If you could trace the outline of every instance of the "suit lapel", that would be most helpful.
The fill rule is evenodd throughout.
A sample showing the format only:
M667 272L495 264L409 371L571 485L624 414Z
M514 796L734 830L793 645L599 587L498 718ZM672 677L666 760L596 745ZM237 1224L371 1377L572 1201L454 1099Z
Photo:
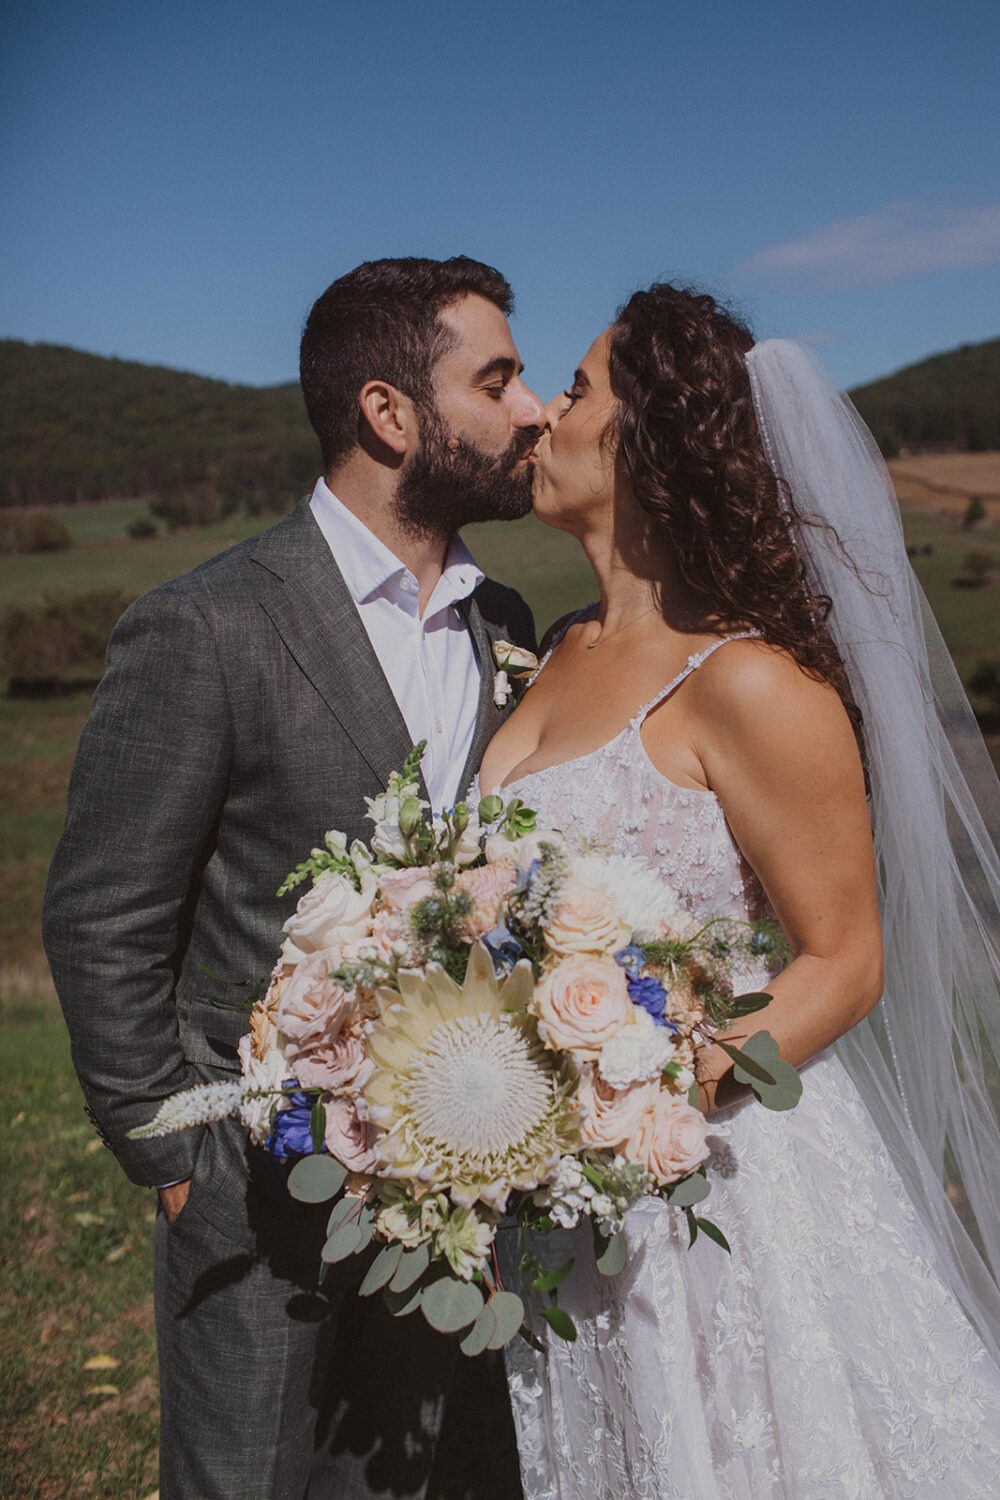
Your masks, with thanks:
M283 522L262 537L252 556L263 569L260 601L286 647L383 786L392 770L399 770L412 745L409 731L343 578L306 500Z
M496 670L492 647L497 631L483 617L474 593L464 604L463 608L476 649L480 670L480 685L475 732L460 782L460 794L464 794L478 770L486 747L505 719L513 703L503 708L497 707L494 700L494 685Z

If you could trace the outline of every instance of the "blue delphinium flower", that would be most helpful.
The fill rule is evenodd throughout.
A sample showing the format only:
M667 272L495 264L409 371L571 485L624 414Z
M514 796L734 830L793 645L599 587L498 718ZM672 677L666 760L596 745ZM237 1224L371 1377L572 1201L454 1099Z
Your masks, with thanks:
M520 958L524 956L523 946L513 936L505 924L501 924L483 935L481 939L492 959L494 970L497 975L510 973Z
M646 960L645 950L639 944L630 944L616 952L614 956L617 963L626 970L629 979L636 982L639 978L641 970Z
M667 997L667 992L659 979L649 976L629 980L627 987L632 1002L647 1011L657 1025L663 1026L675 1033L679 1030L676 1023L666 1017L664 1013Z
M287 1094L290 1102L286 1108L279 1110L275 1117L272 1130L265 1143L265 1148L278 1159L284 1160L293 1155L312 1155L314 1150L311 1131L312 1098L302 1090L296 1090Z
M757 956L765 956L771 954L774 950L776 945L773 935L764 929L758 929L753 932L749 945L751 953Z

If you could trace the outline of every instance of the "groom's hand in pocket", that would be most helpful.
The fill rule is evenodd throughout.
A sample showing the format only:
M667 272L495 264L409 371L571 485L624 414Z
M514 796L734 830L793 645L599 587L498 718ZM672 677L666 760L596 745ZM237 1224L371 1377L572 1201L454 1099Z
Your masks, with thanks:
M191 1179L186 1180L158 1189L159 1199L168 1223L173 1224L185 1206L190 1191Z

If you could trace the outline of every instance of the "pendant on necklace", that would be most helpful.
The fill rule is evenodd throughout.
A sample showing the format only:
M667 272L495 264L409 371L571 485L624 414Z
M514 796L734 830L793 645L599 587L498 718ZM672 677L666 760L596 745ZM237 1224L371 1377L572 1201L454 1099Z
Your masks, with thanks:
M586 649L590 650L594 649L598 646L600 642L600 638L591 642L587 643Z

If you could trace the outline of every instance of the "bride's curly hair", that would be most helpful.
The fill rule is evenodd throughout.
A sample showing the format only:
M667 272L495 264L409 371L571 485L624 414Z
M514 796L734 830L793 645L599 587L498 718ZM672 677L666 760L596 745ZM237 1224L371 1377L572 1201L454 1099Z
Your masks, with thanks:
M709 295L660 283L635 293L620 310L610 331L609 370L612 390L619 404L610 432L639 504L661 525L682 578L723 630L757 629L765 640L786 649L810 675L830 683L842 698L864 758L861 717L838 654L825 628L832 601L812 588L795 537L811 520L798 514L788 490L768 465L757 423L745 357L755 342L750 332Z

